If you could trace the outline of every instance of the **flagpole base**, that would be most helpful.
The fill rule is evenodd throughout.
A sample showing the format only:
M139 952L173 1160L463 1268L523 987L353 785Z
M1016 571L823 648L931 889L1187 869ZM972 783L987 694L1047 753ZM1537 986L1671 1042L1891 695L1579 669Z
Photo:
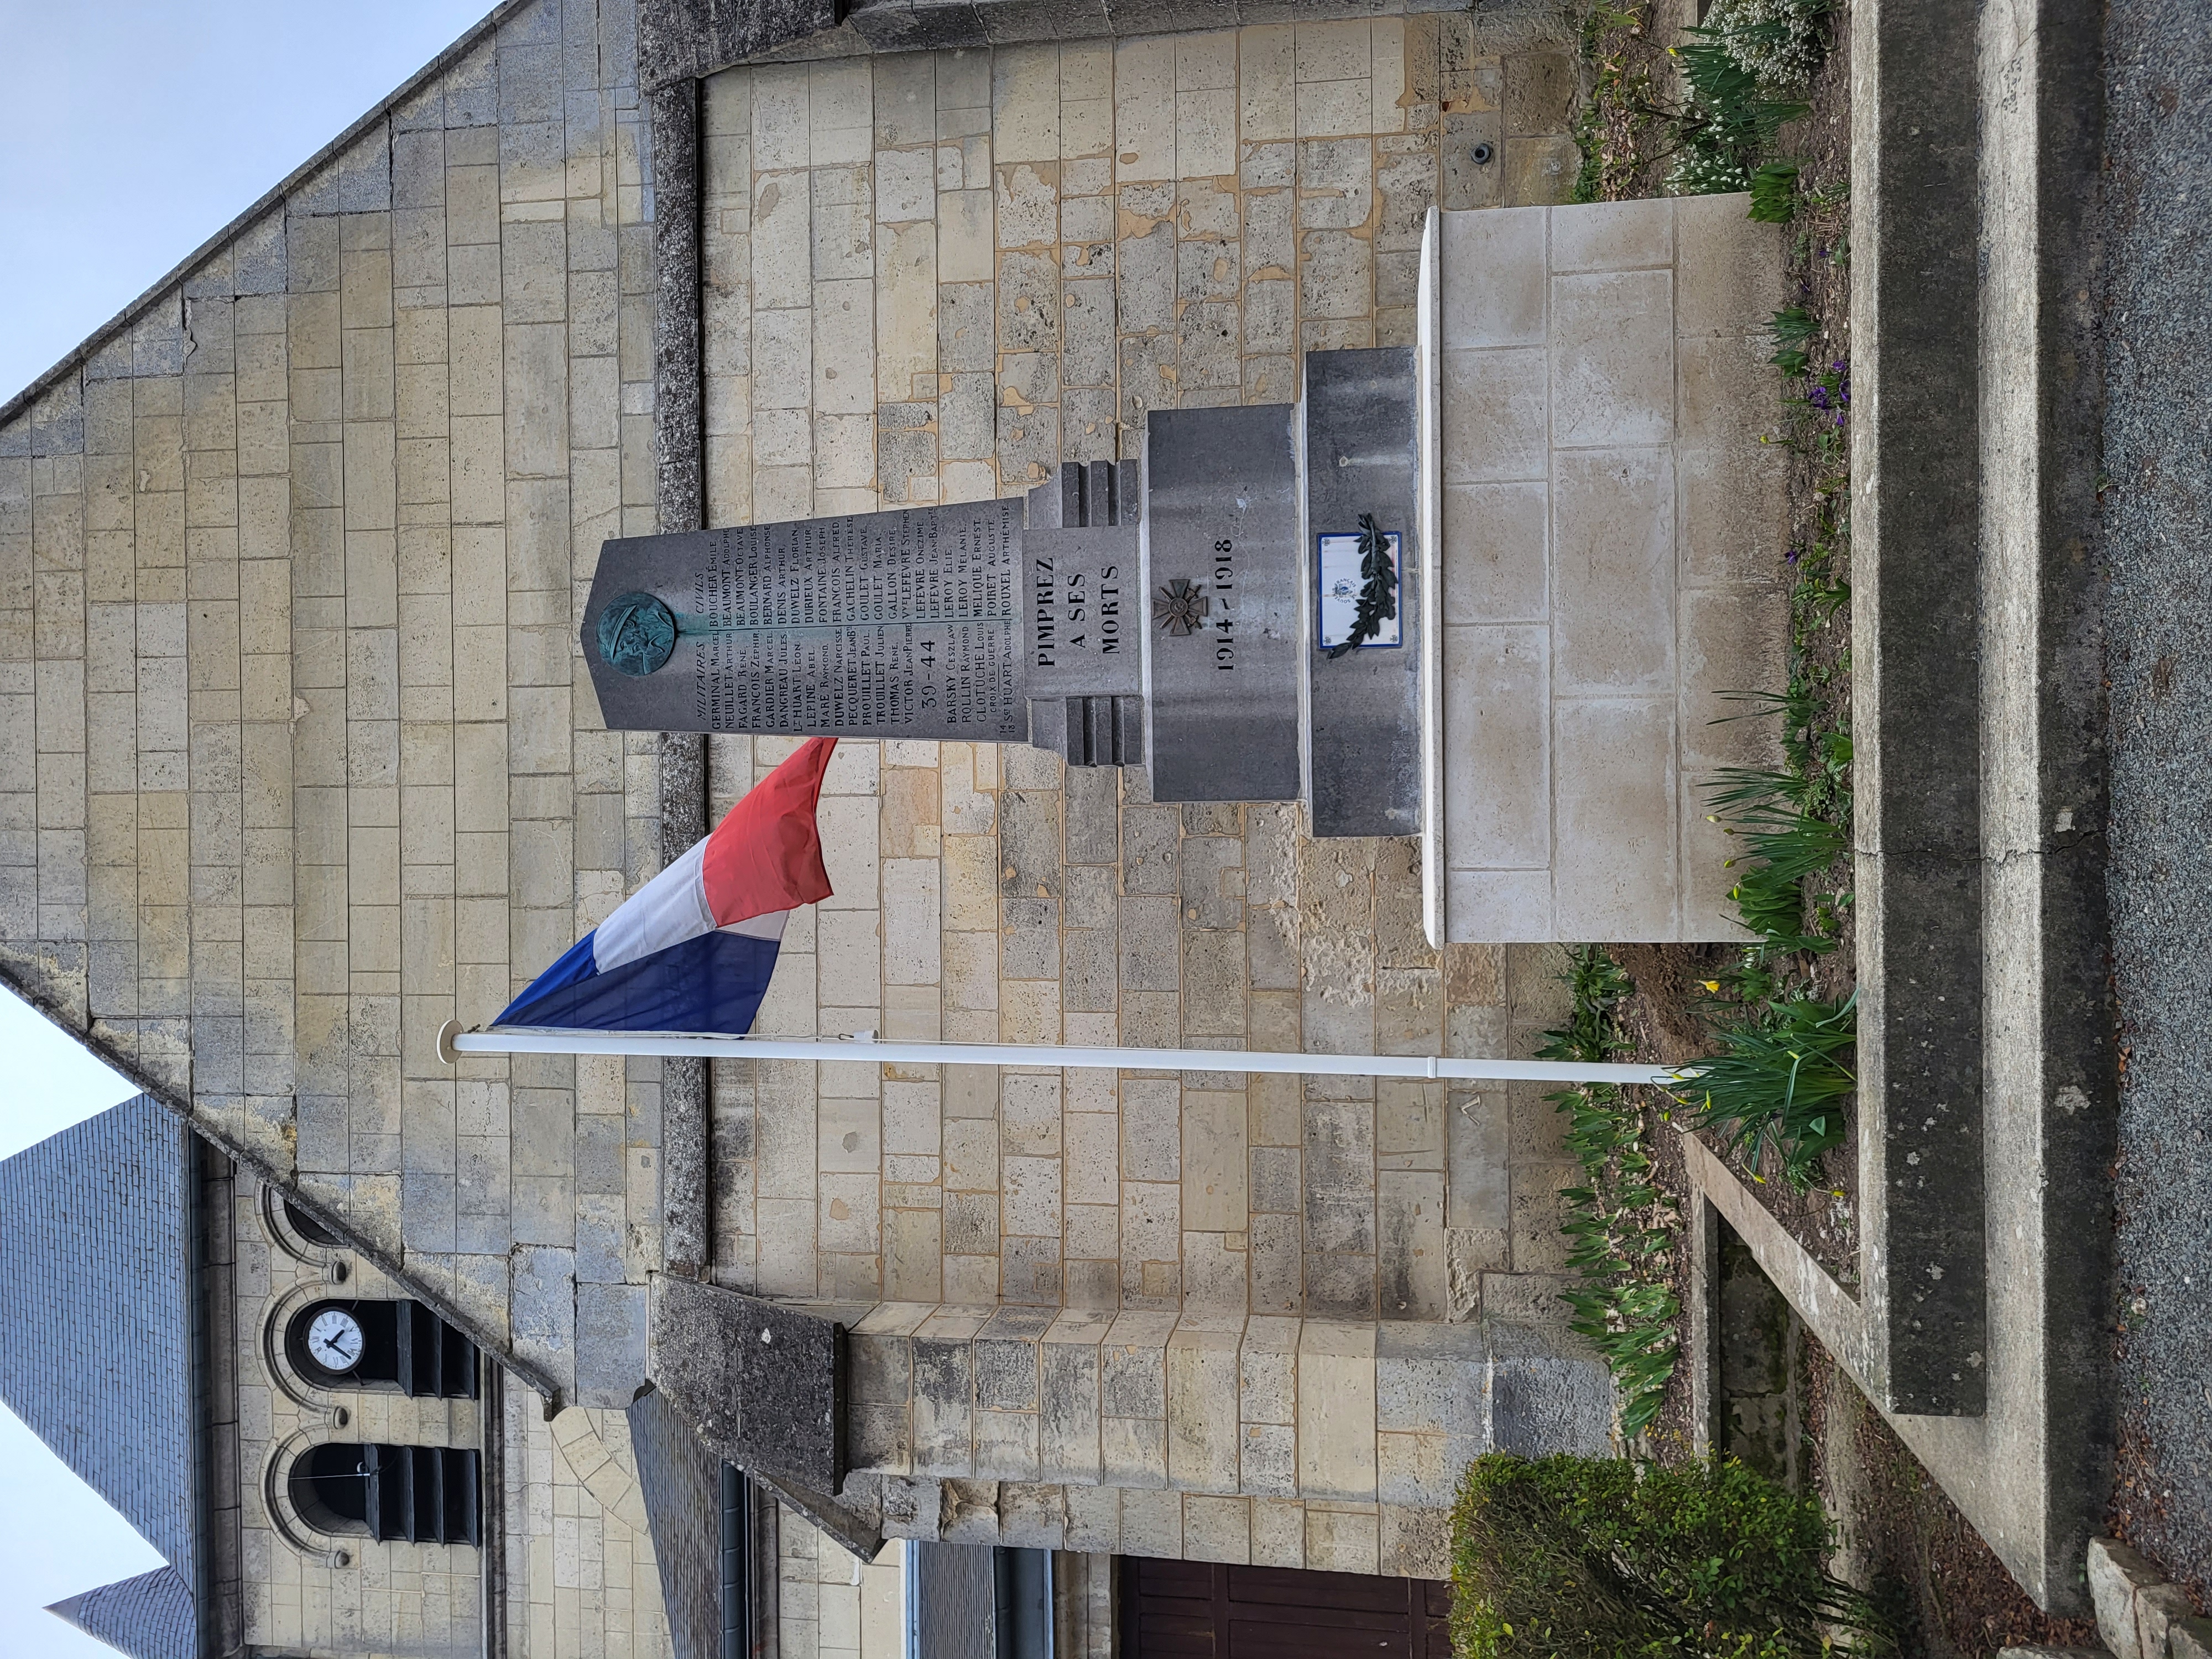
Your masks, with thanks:
M457 1066L460 1055L453 1040L465 1030L457 1019L447 1019L441 1028L437 1035L435 1047L438 1059L450 1067Z

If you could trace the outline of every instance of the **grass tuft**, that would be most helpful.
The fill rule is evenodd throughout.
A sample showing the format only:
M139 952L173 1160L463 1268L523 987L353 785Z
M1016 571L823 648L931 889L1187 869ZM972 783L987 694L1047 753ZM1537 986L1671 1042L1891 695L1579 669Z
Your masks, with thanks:
M1855 993L1839 1004L1801 995L1767 1001L1755 1014L1722 1030L1724 1054L1705 1062L1692 1081L1674 1093L1691 1125L1718 1130L1729 1149L1755 1172L1771 1156L1790 1184L1802 1191L1819 1178L1820 1158L1844 1139L1844 1104L1856 1088L1856 1077L1844 1060L1855 1041Z
M1817 337L1820 325L1803 305L1794 305L1774 312L1767 327L1778 349L1769 361L1791 378L1805 374L1811 357L1805 343Z
M1781 224L1789 222L1796 212L1796 183L1801 170L1795 162L1777 160L1762 163L1751 173L1749 185L1752 203L1747 216L1753 221Z

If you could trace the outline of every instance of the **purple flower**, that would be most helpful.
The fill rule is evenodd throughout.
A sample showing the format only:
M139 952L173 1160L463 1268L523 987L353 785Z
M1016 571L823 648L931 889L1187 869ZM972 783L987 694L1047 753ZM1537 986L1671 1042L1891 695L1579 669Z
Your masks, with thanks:
M1785 562L1791 566L1796 565L1801 558L1802 550L1794 546L1786 550Z
M1835 411L1834 424L1840 428L1844 423L1845 413L1843 410L1839 409Z
M1814 408L1825 410L1830 407L1826 388L1816 383L1808 392L1808 401Z

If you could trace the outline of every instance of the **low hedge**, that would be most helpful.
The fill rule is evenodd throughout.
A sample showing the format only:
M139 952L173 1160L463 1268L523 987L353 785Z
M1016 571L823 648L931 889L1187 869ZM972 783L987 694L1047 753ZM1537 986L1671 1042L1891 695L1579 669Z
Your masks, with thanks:
M1888 1656L1896 1650L1865 1597L1828 1572L1832 1528L1816 1498L1796 1494L1729 1458L1674 1468L1644 1462L1560 1456L1533 1461L1500 1454L1479 1458L1464 1474L1453 1517L1454 1648L1460 1659L1803 1659L1821 1656Z

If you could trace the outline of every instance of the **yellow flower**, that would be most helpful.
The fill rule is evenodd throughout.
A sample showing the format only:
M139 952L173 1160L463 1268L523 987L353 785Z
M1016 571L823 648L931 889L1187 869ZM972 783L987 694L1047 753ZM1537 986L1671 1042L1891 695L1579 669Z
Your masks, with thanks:
M1710 992L1717 994L1721 988L1719 982L1716 980L1709 980L1702 982L1704 988Z

